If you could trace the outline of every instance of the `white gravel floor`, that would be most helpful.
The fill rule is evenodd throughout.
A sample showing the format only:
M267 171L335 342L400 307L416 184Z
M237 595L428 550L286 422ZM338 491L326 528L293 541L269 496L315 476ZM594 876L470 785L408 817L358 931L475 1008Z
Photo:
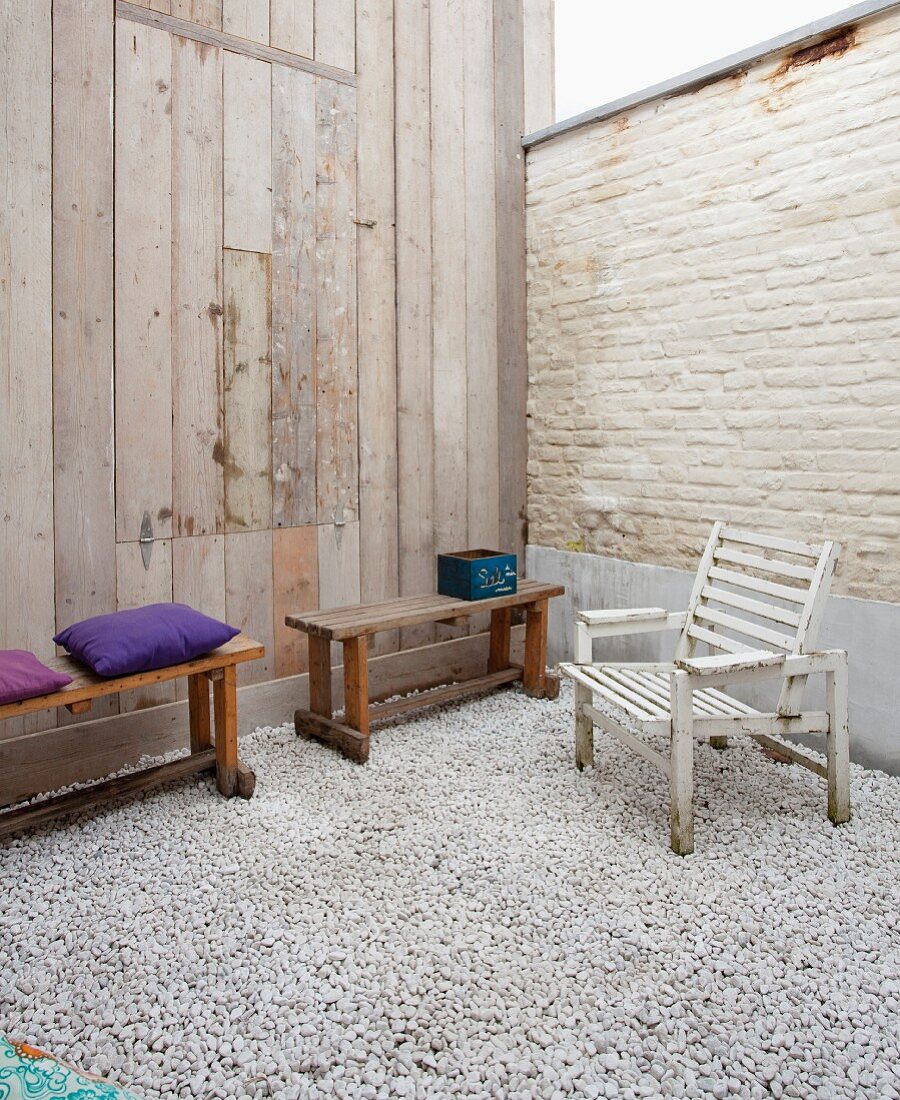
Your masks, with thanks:
M697 751L697 854L681 860L668 850L664 780L645 763L598 734L598 768L578 775L573 766L569 693L556 702L534 702L515 690L431 712L376 732L370 764L362 769L288 729L260 730L243 741L244 754L258 771L257 796L249 803L219 800L208 781L184 783L8 842L0 850L0 1029L110 1075L148 1097L725 1097L900 1097L900 780L853 768L854 820L837 831L825 820L823 783L796 767L773 766L753 746Z

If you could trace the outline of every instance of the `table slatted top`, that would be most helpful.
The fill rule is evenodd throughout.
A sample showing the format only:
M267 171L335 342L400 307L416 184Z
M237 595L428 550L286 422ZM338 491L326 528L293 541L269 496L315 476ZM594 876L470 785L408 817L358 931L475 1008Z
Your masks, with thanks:
M519 580L517 593L495 598L467 601L434 593L420 596L401 598L374 604L349 606L320 611L287 615L284 620L287 626L315 635L337 641L415 625L465 617L503 608L521 607L564 594L564 586L530 580Z
M43 662L48 667L73 678L73 682L59 691L0 706L0 720L54 707L61 707L130 689L221 668L262 657L265 651L264 646L243 634L239 634L216 650L187 662L150 671L109 678L98 676L91 670L68 656L53 657Z

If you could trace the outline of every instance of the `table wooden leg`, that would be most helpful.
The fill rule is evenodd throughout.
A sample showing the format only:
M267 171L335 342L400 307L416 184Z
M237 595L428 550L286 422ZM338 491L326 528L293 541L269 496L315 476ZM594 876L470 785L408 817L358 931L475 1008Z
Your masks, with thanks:
M499 672L510 667L512 608L502 608L491 611L490 644L488 666L488 673Z
M245 798L251 798L255 785L255 775L248 767L239 761L238 753L236 678L236 667L232 665L222 669L222 675L213 680L213 697L215 720L215 743L217 788L224 797L232 797L237 794Z
M329 640L316 635L309 635L309 687L310 711L328 718L332 718L333 712L331 666L331 644Z
M190 746L192 754L208 749L211 743L210 710L209 690L208 679L204 673L189 675L188 680L188 692L190 735Z
M345 707L345 721L348 726L368 736L369 730L368 687L367 682L367 640L365 635L347 639L343 642Z
M542 600L526 607L526 624L525 657L523 676L523 685L527 694L533 697L556 698L559 692L559 682L558 677L546 674L548 618L548 600Z

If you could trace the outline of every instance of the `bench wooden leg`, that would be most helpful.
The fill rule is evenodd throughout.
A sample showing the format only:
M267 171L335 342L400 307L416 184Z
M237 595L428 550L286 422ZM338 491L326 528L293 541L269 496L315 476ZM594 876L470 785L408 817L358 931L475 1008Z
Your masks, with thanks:
M331 668L331 644L329 640L316 635L310 635L308 640L309 644L309 689L310 711L326 718L331 718L333 714Z
M364 635L359 637L346 639L343 643L345 710L345 723L367 736L369 732L369 718L367 672L367 639Z
M526 607L526 620L525 657L523 676L523 684L525 693L533 697L553 699L559 695L559 677L546 672L548 622L548 600L542 600Z
M251 798L255 787L255 776L251 769L240 762L238 756L236 670L235 666L229 666L222 671L222 675L213 681L213 696L215 719L215 743L217 788L224 797L232 797L237 794L245 798Z
M488 666L488 674L505 670L510 667L512 608L503 608L491 611L490 644Z
M363 764L367 762L369 754L369 723L365 637L344 642L345 719L343 723L333 719L333 709L331 665L331 641L315 635L309 635L309 710L298 709L295 713L295 728L298 736L308 739L312 737L338 748L349 760Z
M188 675L188 692L190 735L190 746L192 754L209 749L211 742L210 707L208 679L204 673Z

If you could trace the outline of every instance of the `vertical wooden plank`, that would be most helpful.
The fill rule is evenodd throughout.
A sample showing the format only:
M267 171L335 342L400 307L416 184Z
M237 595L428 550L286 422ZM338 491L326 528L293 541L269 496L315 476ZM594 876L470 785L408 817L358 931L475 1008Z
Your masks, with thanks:
M113 17L106 0L94 0L78 5L55 0L53 11L53 356L54 522L56 627L58 631L84 618L116 610L113 369ZM118 713L117 696L95 701L90 719ZM57 712L59 725L82 720L63 709Z
M530 133L550 125L555 121L555 73L554 50L555 36L553 0L524 0L524 132Z
M172 572L172 540L156 540L153 547L149 569L145 569L139 544L135 542L117 544L116 548L117 570L117 609L122 610L143 606L148 604L171 602L173 589ZM119 696L121 712L127 712L175 700L175 684L168 682L123 692Z
M356 65L355 50L355 0L315 0L315 13L314 26L315 36L315 60L354 72Z
M358 523L348 523L344 525L322 525L317 528L318 546L319 608L326 609L360 603L360 577L359 568L360 548ZM333 643L332 648L332 664L338 664L341 659L340 643Z
M359 458L360 563L362 602L376 602L397 596L399 589L398 537L397 394L395 289L396 285L395 222L393 43L394 39L393 0L357 0L357 61L359 76L357 95L358 204L360 225L357 244L358 270ZM398 642L396 631L373 638L372 655L396 650Z
M207 535L173 540L173 599L177 602L185 603L199 611L214 618L225 619L225 587L224 540L222 536Z
M222 56L219 48L172 36L172 326L173 520L175 535L203 535L222 531L224 516L224 484L222 466L222 105Z
M455 0L431 0L432 243L434 454L434 520L436 552L454 551L468 547L467 306L466 176L464 114L465 97L464 80L465 31L462 6ZM453 637L468 631L468 627L436 627L437 638Z
M500 535L502 548L518 553L520 569L524 567L524 551L526 539L526 476L527 454L526 416L527 386L525 227L525 169L521 139L524 121L523 108L524 101L523 18L521 0L494 0L494 59L497 232L497 324L498 386L502 399L499 407L500 471Z
M273 199L272 312L272 374L273 524L278 527L298 526L316 521L316 330L315 307L316 198L316 80L312 75L282 66L272 68Z
M172 597L174 601L186 604L207 615L220 620L225 620L225 591L224 536L206 535L172 540ZM176 698L187 698L187 690L184 681L180 680L176 682Z
M271 528L272 519L271 460L271 259L266 255L225 249L224 258L225 316L224 351L225 495L225 529L229 532Z
M270 44L275 47L310 58L314 57L314 0L271 0L270 9Z
M224 119L224 205L223 242L225 247L268 253L272 251L272 206L271 197L272 175L271 142L271 66L266 62L225 51L223 58Z
M49 658L55 618L54 598L52 376L51 158L52 130L51 6L48 0L23 5L4 4L0 10L0 189L3 201L0 211L0 563L0 646L27 649ZM4 737L53 725L52 717L43 716L43 722L23 720L3 723Z
M171 0L171 15L185 19L213 29L222 29L222 0Z
M222 0L222 29L226 32L250 40L265 44L269 44L269 0Z
M225 535L226 618L229 623L247 633L265 646L265 656L257 661L248 662L239 667L238 680L241 684L268 681L274 677L273 583L272 576L272 531L266 530Z
M464 126L464 26L457 0L431 0L431 100L432 158L433 397L435 412L434 505L435 544L437 552L458 550L467 546L467 497L463 489L467 484L466 280L465 157Z
M357 409L356 236L355 89L329 81L320 81L317 94L317 177L316 322L317 419L317 519L319 523L346 522L358 518L358 454Z
M148 7L152 10L165 14L171 14L171 0L149 0Z
M121 20L116 26L115 289L116 530L118 542L138 540L144 513L149 513L156 539L172 536L171 205L171 37L167 32Z
M405 32L396 36L396 76L396 247L398 442L399 585L401 595L413 595L434 590L434 415L432 361L432 297L431 274L432 244L430 94L430 31L429 0L395 0L395 21ZM408 628L400 633L403 647L427 644L435 639L433 626Z
M496 548L499 542L499 473L497 343L497 243L493 123L495 107L493 81L493 0L467 0L464 15L465 43L465 166L466 284L467 440L468 546Z
M308 669L307 635L285 626L284 619L288 613L313 610L319 607L318 584L318 539L316 526L307 526L273 530L273 558L275 665L275 676L279 678L304 672Z

